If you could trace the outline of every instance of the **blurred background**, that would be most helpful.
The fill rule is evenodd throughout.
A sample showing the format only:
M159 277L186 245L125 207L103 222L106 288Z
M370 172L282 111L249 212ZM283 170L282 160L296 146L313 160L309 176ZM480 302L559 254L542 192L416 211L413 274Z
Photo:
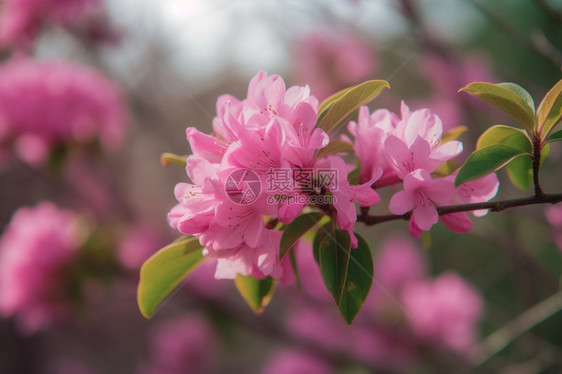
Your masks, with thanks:
M562 373L562 298L548 299L559 292L562 267L562 206L518 208L476 219L470 234L455 235L439 224L422 241L409 238L405 221L358 229L374 250L376 283L353 327L346 326L324 289L309 252L299 259L304 284L300 292L294 284L280 287L263 315L255 317L229 281L214 279L212 264L202 266L166 301L151 320L143 319L136 304L137 273L144 259L180 235L167 226L166 214L175 203L173 185L188 180L182 167L161 167L160 153L189 154L184 129L190 125L210 133L217 97L225 93L244 99L249 80L260 70L281 75L288 86L308 84L320 101L340 89L370 79L387 79L392 87L369 105L371 109L386 108L399 114L401 99L413 109L429 108L441 117L446 129L465 125L469 130L461 136L466 156L473 150L479 134L494 123L514 124L497 110L456 91L471 81L514 82L526 88L538 102L562 76L562 2L557 0L353 0L328 1L52 0L0 0L0 341L1 373L165 373L297 373ZM542 184L546 192L561 193L561 143L553 143L542 170ZM521 192L509 182L505 170L499 173L501 185L497 200L532 195L532 187Z

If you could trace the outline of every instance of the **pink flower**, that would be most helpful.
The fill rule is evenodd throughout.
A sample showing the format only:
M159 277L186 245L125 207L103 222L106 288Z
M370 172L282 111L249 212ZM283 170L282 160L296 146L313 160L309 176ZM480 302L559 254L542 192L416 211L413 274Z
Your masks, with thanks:
M251 275L261 278L270 275L279 278L283 276L283 267L278 260L279 243L281 232L265 229L263 216L275 214L276 206L266 203L263 197L258 196L253 202L246 204L238 204L232 201L229 195L230 170L222 171L223 178L218 175L219 166L191 155L187 160L186 172L194 184L180 183L176 185L175 192L178 203L168 214L170 225L185 234L196 236L205 248L204 255L217 260L216 278L234 279L236 274Z
M417 169L423 169L429 172L433 171L443 162L451 159L458 155L462 152L462 143L455 141L450 141L440 145L441 138L443 131L443 127L440 119L428 109L424 109L411 112L404 102L402 104L402 119L396 126L395 133L387 138L384 144L388 155L392 160L398 171L398 177L403 178L407 174Z
M64 286L64 268L75 259L80 240L75 216L71 212L60 209L47 201L32 208L22 208L15 213L0 241L0 312L4 317L16 316L25 331L32 332L45 326L66 314L68 308Z
M215 373L217 361L216 351L216 339L212 328L206 320L199 316L191 316L177 320L164 322L153 332L150 341L150 352L151 364L140 373L195 374Z
M548 207L545 209L545 213L547 220L549 224L556 228L562 228L562 203L561 205L560 203L553 206Z
M68 143L90 143L98 138L105 147L114 147L121 144L124 134L127 116L119 89L111 82L92 69L67 62L41 61L14 59L0 67L0 144L10 145L23 160L35 165L44 163L50 151L56 147Z
M435 206L449 204L455 194L453 181L451 177L432 179L428 170L418 169L405 176L403 186L404 190L398 192L392 196L389 204L389 208L392 213L400 215L412 211L409 228L410 234L415 237L419 237L422 231L428 231L438 220L438 213ZM454 217L464 221L462 217Z
M499 182L496 173L491 173L479 179L461 184L456 190L457 192L456 198L463 203L475 203L489 201L495 197L499 188ZM489 211L485 209L483 210L477 210L472 212L473 216L480 217L486 215ZM453 173L456 177L457 172Z
M403 303L408 312L406 316L409 324L417 335L430 342L442 344L454 350L461 352L465 350L475 343L477 327L477 323L482 315L482 300L479 294L459 276L451 273L446 273L433 280L427 280L411 283L406 286L403 293Z
M379 173L380 168L382 171L382 177L376 182L377 186L383 186L397 183L399 180L397 173L397 168L387 154L385 146L385 141L390 135L394 134L396 126L400 120L394 113L384 109L379 109L370 114L367 105L360 108L357 122L350 121L348 125L348 130L354 137L354 151L360 162L361 169L360 173L359 182L364 183Z
M375 51L357 36L350 33L345 33L337 35L331 35L327 33L312 33L298 41L295 53L294 66L297 81L309 83L316 96L323 99L339 90L367 79L374 74L377 65Z
M0 46L29 46L44 23L52 23L82 30L91 35L100 31L104 16L103 3L99 0L5 0L0 18Z
M292 271L290 267L290 260L287 255L280 263L279 259L279 248L282 232L273 230L264 230L258 246L252 247L244 243L234 247L215 250L208 246L204 250L203 254L209 257L217 260L217 264L215 274L215 278L220 279L234 279L237 274L246 275L250 275L256 278L261 279L267 276L271 276L275 278L286 279Z
M277 352L267 364L262 373L265 374L327 374L334 373L334 369L326 362L313 356L298 351L284 350L283 351Z
M318 170L328 170L335 173L335 180L330 182L326 187L333 196L334 200L333 205L337 212L337 223L340 228L346 230L350 233L353 248L357 248L357 240L353 232L353 228L354 224L357 220L357 209L354 203L356 202L360 207L369 207L380 202L380 197L371 186L381 176L381 170L368 181L360 185L350 185L347 176L350 168L340 157L334 156L330 156L318 161L315 166Z

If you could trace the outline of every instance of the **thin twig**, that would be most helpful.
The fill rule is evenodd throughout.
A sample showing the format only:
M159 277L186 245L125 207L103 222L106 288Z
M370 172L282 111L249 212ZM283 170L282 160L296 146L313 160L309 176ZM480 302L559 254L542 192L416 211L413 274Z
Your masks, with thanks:
M520 336L535 326L562 310L562 290L547 299L537 304L521 314L485 339L484 341L474 348L472 354L474 366L478 366L483 364L510 344Z
M466 212L476 210L488 209L493 212L497 212L506 209L521 206L543 204L554 204L562 201L562 194L544 194L540 196L532 196L524 198L498 201L475 203L436 207L439 215L443 215L460 212ZM369 226L385 222L397 220L408 220L411 216L411 211L403 215L369 215L364 209L357 220Z

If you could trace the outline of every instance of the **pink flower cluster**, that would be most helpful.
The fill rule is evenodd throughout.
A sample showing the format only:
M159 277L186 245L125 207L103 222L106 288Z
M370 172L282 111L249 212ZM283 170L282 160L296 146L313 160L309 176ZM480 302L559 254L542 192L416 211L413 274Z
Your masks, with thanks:
M409 227L410 234L415 237L419 237L422 231L427 231L437 222L439 217L436 206L451 205L455 203L469 203L487 201L495 196L500 185L495 174L490 174L478 180L465 183L457 188L453 185L456 173L445 177L436 177L435 172L442 163L452 160L462 152L462 143L455 141L442 142L443 125L439 117L427 109L412 111L402 102L401 117L384 109L379 109L370 114L367 107L361 107L357 123L353 121L348 125L348 130L354 137L354 149L361 163L360 182L377 178L376 187L382 187L402 182L402 190L394 194L390 200L389 209L394 214L401 215L412 211ZM440 216L443 223L454 232L466 232L471 229L472 223L467 214L462 212ZM475 211L474 216L486 215L486 211Z
M348 177L355 167L346 163L339 155L317 156L316 152L329 144L328 134L316 127L318 99L310 95L308 87L286 87L281 77L260 72L250 82L246 99L240 100L225 94L217 100L217 116L213 122L214 135L208 135L189 127L186 132L193 154L187 158L186 172L192 182L176 184L175 195L179 203L168 214L170 225L184 234L196 236L205 248L203 254L217 260L216 277L230 279L240 274L261 278L268 276L287 280L289 263L278 261L281 231L274 229L278 222L289 224L308 206L332 216L339 228L349 232L354 249L358 244L352 229L358 218L356 205L369 207L379 203L380 198L375 189L402 183L402 189L393 195L389 205L390 212L400 215L412 212L409 227L412 236L419 237L422 231L429 230L438 220L437 206L485 201L495 197L499 184L495 173L454 188L455 173L441 178L436 173L438 167L462 153L462 144L458 141L442 141L443 127L440 118L427 109L412 111L402 103L401 118L387 110L378 110L370 114L367 106L360 109L358 122L349 122L348 129L354 138L353 144L355 153L360 162L359 184L351 185ZM473 224L467 214L463 212L443 215L441 220L454 232L468 232ZM474 216L484 215L487 211L475 211Z
M63 285L64 268L75 259L81 240L78 231L76 219L73 213L60 209L47 201L32 208L21 208L14 215L0 241L0 314L5 317L16 316L25 331L32 332L65 315L67 311L66 297Z
M207 135L193 128L187 128L187 139L194 154L187 159L186 171L193 184L180 183L174 188L178 204L168 214L170 225L183 233L197 237L205 248L204 255L217 259L216 278L234 278L236 274L251 275L258 278L269 276L282 279L290 275L289 262L279 263L279 245L282 232L267 226L267 222L273 217L284 223L289 223L301 213L311 195L327 193L334 197L333 207L337 213L337 222L340 227L351 232L357 217L354 201L363 206L370 206L379 202L379 196L371 187L377 176L359 186L350 185L347 178L350 168L340 157L332 156L316 159L314 153L328 144L329 139L325 132L316 127L318 100L309 93L308 87L286 87L281 77L260 72L250 81L247 97L242 101L227 94L217 100L217 116L213 122L214 135ZM295 177L304 170L331 170L330 183L305 193L303 183L312 183L318 180L313 174L303 182ZM329 205L317 201L313 205L322 209Z
M331 35L327 33L312 33L296 42L294 68L297 81L309 84L313 92L318 98L323 99L339 90L368 79L373 75L377 66L376 55L373 49L354 34L348 33L343 33L336 35Z
M481 296L456 273L445 273L433 279L429 278L426 274L425 260L420 250L407 240L399 238L392 238L384 244L375 262L375 277L380 283L375 302L376 307L388 311L384 306L391 306L394 311L398 311L396 303L401 303L409 327L418 338L430 343L440 345L461 353L472 346L476 340L477 323L482 316L483 304ZM393 299L381 292L382 288L392 295ZM395 266L402 263L403 267Z
M68 143L85 143L99 139L104 146L113 147L121 143L124 134L127 117L123 99L117 86L92 69L68 62L38 61L23 59L14 59L0 66L0 152L7 153L12 147L19 157L31 164L36 165L44 163L49 153L54 147Z
M32 41L44 23L51 23L64 26L77 27L84 27L84 24L91 24L92 27L98 21L102 12L102 1L98 0L4 0L0 12L0 46L13 46L30 45Z

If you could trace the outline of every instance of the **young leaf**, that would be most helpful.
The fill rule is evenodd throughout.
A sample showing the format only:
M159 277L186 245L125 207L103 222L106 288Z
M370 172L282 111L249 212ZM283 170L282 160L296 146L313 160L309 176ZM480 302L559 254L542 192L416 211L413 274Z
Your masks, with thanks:
M331 95L320 103L318 107L318 111L319 115L325 112L328 107L338 100L346 93L354 87L347 87Z
M367 104L379 95L384 88L388 88L390 87L387 81L381 80L371 80L358 85L351 88L340 97L331 103L323 112L319 113L318 127L322 129L328 134L339 125L354 111L363 105Z
M347 277L351 252L351 240L348 232L340 229L335 229L335 235L327 235L320 244L319 249L320 268L324 282L328 290L332 295L338 307L341 302Z
M140 273L140 279L137 291L137 301L141 312L146 318L150 318L158 306L174 289L185 277L206 259L202 254L202 247L197 239L190 237L181 241L175 242L163 248L148 259L141 268Z
M514 83L509 82L506 82L502 83L498 83L497 85L511 90L512 91L522 97L532 110L535 111L535 106L533 98L531 96L528 91L527 91L522 87Z
M524 137L527 138L524 131L517 129L513 127L502 125L495 125L486 130L479 138L476 144L476 149L480 149L496 144L501 144L504 139L513 135L519 134ZM529 139L528 143L531 144Z
M285 229L282 235L280 243L280 248L279 259L282 259L285 254L292 248L299 238L300 238L318 222L324 215L323 213L319 212L311 212L300 216L293 220Z
M512 89L495 84L483 82L473 82L464 87L459 90L470 94L477 97L503 111L519 122L526 130L533 131L535 128L535 116L533 108L528 104L526 98L515 92Z
M239 274L235 279L235 284L238 290L246 302L256 314L261 314L272 298L275 288L276 282L273 278L269 277L262 279L257 279L251 276L244 276Z
M562 79L545 95L538 108L537 113L537 120L538 128L544 138L548 137L549 134L562 117Z
M187 156L182 156L171 153L163 153L161 156L160 161L161 159L161 164L163 167L167 167L171 164L177 165L185 167L186 166L186 162Z
M449 129L443 133L441 139L440 144L443 144L450 141L456 140L464 133L469 129L465 126L459 126Z
M342 140L335 139L331 140L327 146L319 150L316 155L316 158L320 158L326 156L340 153L345 152L353 152L354 149L352 144Z
M369 293L373 280L373 262L370 250L365 240L355 233L358 240L358 247L351 250L348 270L343 293L339 307L340 312L344 319L348 324L352 323L354 318L361 308Z
M532 159L529 157L517 157L508 163L507 166L508 175L512 183L519 189L523 190L529 187L532 181ZM527 153L532 153L532 145L526 135L522 132L516 132L502 140L501 143Z
M562 141L562 130L558 131L549 136L545 143L549 143L558 141Z
M478 179L488 174L500 169L513 159L523 155L529 155L527 153L515 148L501 144L496 144L474 151L468 158L460 169L455 181L455 187L458 187L462 183Z

